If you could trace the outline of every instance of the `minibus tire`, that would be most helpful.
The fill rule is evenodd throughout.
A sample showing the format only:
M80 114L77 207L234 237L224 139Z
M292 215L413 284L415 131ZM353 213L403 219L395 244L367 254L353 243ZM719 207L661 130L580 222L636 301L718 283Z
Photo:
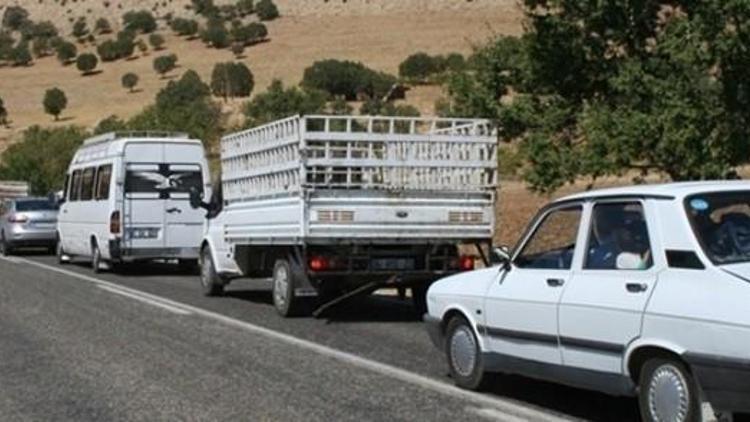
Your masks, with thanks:
M213 297L223 295L225 284L221 277L216 272L209 247L204 247L201 253L202 257L200 261L200 274L199 276L204 296Z

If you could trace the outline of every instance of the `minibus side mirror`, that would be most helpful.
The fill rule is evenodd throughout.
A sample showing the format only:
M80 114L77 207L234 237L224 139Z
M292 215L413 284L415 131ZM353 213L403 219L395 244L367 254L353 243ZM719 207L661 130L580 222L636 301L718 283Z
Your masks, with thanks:
M191 187L189 192L189 196L190 206L194 209L203 208L208 209L208 206L202 201L203 197L202 193L196 187Z

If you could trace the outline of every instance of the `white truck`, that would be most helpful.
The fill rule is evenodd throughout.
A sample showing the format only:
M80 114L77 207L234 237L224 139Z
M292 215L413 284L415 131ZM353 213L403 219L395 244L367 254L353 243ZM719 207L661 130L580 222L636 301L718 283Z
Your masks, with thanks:
M191 196L191 205L207 209L206 231L201 246L201 282L206 295L221 295L230 280L241 277L273 279L273 304L282 316L300 315L312 311L312 304L331 304L351 295L369 293L386 285L403 289L410 287L415 305L424 310L425 292L433 280L473 267L476 255L486 262L485 248L491 241L494 225L494 206L497 176L497 134L490 121L474 119L412 118L364 116L308 116L292 117L226 136L221 141L221 180L207 203L196 190ZM475 256L460 256L461 244L477 246Z

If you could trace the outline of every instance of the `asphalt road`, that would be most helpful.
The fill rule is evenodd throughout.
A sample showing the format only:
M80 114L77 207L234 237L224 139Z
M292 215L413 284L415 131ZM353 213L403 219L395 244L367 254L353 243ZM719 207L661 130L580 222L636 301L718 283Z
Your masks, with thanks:
M235 281L224 298L206 298L201 295L197 276L180 273L171 265L139 265L122 274L95 274L85 265L58 266L53 257L34 255L0 260L0 420L271 420L275 421L298 420L428 420L432 421L499 420L560 420L637 421L637 402L517 377L497 376L488 392L479 394L456 389L448 377L443 357L433 347L410 304L391 297L375 296L335 309L324 318L281 319L274 311L267 281Z

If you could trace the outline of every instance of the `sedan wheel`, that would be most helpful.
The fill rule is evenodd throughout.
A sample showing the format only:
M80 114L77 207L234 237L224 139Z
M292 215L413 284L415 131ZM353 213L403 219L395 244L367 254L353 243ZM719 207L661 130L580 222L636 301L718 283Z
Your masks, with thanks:
M481 349L478 341L471 326L465 318L461 317L455 317L449 323L446 332L446 354L449 366L450 373L456 384L460 387L475 390L481 389L486 382L486 376L483 363Z
M690 422L700 420L700 402L694 380L683 364L667 359L652 359L645 364L642 371L639 399L642 417L645 421L662 422Z

